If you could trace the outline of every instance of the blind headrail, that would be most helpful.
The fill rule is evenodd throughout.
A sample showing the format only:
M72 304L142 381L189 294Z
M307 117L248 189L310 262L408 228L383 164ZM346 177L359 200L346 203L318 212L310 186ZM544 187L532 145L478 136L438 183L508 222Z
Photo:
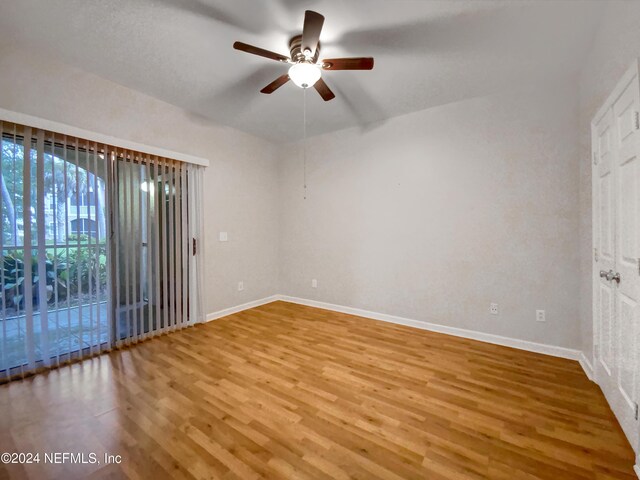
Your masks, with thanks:
M209 165L209 160L204 158L126 140L83 129L62 123L41 118L34 116L0 108L0 120L6 123L13 123L18 127L27 126L47 131L55 135L73 137L78 139L78 147L81 149L83 144L93 144L98 143L106 146L119 148L179 161L192 164L200 165L205 167ZM55 138L49 140L56 142Z

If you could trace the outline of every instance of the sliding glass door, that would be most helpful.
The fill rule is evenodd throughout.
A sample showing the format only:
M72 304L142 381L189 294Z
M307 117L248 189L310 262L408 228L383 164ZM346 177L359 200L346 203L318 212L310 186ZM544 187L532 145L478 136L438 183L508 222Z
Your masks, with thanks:
M201 192L201 169L184 163L59 135L46 131L0 122L2 153L0 157L0 249L2 257L0 276L0 379L46 367L190 325L204 318L199 296L200 256L196 249L202 221L197 203Z
M42 134L33 137L25 144L25 136L4 131L2 137L2 154L0 160L1 213L0 234L3 266L0 274L2 321L0 370L29 367L63 359L83 349L94 350L109 342L108 312L107 308L109 277L106 235L108 213L105 187L107 171L103 160L96 154L64 145L57 145L45 140Z
M116 312L115 337L119 342L126 342L180 327L189 322L190 280L194 238L190 232L194 229L189 213L189 193L190 189L189 168L178 162L169 162L155 158L130 156L130 152L115 152L113 187L116 196L113 247L115 254L113 265L114 289L114 307Z

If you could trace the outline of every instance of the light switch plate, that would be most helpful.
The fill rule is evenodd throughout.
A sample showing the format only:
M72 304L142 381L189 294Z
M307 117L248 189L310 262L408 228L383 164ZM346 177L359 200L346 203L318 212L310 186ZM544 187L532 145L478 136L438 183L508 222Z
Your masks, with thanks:
M226 232L219 232L219 241L222 242L227 242L228 240L228 233Z

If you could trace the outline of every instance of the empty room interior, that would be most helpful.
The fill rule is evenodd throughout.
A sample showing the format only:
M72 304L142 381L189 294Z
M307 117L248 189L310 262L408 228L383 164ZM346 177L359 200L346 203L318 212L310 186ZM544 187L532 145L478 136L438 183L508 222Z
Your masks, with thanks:
M639 480L640 465L640 1L622 0L233 0L3 0L0 11L0 479L214 479Z

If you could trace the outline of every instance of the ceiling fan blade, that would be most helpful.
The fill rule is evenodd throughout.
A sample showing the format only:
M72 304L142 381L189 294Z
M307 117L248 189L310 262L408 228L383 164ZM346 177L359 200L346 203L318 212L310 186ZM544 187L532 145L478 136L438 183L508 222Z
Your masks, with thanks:
M288 74L284 74L263 88L260 92L266 94L270 94L289 81L290 78Z
M322 68L326 70L369 70L373 69L374 63L374 59L371 57L358 57L356 58L347 58L325 59L322 62Z
M305 12L301 46L303 54L308 49L311 53L312 58L315 55L324 21L324 16L316 12L309 10Z
M257 47L241 42L236 42L233 44L233 48L248 53L264 57L270 59L282 62L290 62L289 57Z
M323 99L324 101L328 101L334 99L335 95L323 80L321 77L314 85L314 87Z

